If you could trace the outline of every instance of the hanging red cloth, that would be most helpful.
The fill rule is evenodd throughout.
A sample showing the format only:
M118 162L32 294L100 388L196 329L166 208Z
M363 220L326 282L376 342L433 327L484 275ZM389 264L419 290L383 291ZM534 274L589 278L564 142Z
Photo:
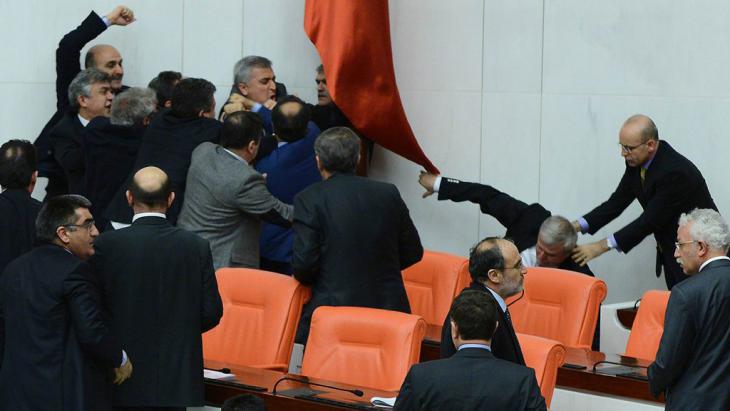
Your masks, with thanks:
M306 32L318 51L326 74L328 88L333 100L358 131L385 148L422 166L430 173L439 173L437 169L426 156L419 145L406 117L396 83L391 48L388 0L306 0L304 26Z

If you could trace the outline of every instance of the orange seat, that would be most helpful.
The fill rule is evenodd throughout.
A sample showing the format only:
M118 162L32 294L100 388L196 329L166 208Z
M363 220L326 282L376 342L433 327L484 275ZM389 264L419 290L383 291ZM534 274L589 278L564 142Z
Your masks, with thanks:
M607 292L606 283L596 278L567 270L539 267L529 267L524 280L524 297L520 298L520 294L508 299L507 303L515 301L509 308L513 325L517 332L538 336L558 341L567 347L590 349L593 338L601 303L605 299Z
M442 325L447 315L454 297L461 289L456 290L460 274L464 271L468 274L468 260L462 257L440 252L426 250L421 261L402 271L404 283L412 313L423 317L427 324Z
M627 342L626 353L627 356L653 361L656 355L664 329L664 319L667 306L670 295L670 291L648 290L643 296Z
M317 378L380 390L398 391L410 367L419 360L421 344L426 331L426 323L420 316L385 310L357 307L335 307L323 306L316 309L313 314L308 342L305 351L301 370L302 374L312 378Z
M287 371L296 330L303 304L309 297L310 291L292 277L260 270L243 268L221 268L215 273L224 307L223 316L218 326L203 334L203 354L205 359L225 362L238 365Z
M564 346L557 341L535 336L524 334L516 333L525 359L526 365L534 370L539 387L548 407L549 408L556 382L558 368L562 366L565 362L566 350Z

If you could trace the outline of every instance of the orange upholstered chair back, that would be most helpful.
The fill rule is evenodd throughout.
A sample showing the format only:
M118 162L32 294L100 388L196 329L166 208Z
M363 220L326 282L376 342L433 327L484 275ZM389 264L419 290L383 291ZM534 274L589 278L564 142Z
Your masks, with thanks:
M292 277L260 270L243 268L222 268L217 271L216 276L224 308L224 313L219 325L203 335L203 353L205 359L241 365L287 371L296 329L304 302L309 298L310 291Z
M420 316L385 310L356 307L333 307L323 306L316 309L312 318L310 332L304 355L301 372L308 377L317 378L375 389L398 391L411 365L419 360L421 344L426 331L426 323Z
M565 360L566 350L564 346L557 341L535 336L524 334L516 333L525 359L526 365L534 370L539 387L548 407L549 408L556 382L558 368L564 364Z
M643 296L627 342L626 353L627 356L653 361L656 355L664 328L665 313L670 295L670 291L649 290Z
M520 299L518 294L506 302L517 301L508 308L516 332L538 336L558 341L567 347L590 348L593 338L601 303L606 298L607 288L604 282L591 276L560 269L537 267L530 267L527 272L524 282L524 297Z
M421 316L429 324L442 325L447 315L455 294L461 290L456 289L460 273L464 270L468 270L468 262L466 258L439 252L426 250L421 261L402 271L403 278L412 313Z

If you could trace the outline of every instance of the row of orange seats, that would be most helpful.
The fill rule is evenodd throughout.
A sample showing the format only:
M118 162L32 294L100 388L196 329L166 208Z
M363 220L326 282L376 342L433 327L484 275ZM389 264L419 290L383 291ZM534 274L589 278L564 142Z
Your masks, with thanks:
M470 281L467 258L426 250L423 260L402 272L413 315L356 307L320 307L314 314L309 338L302 364L302 375L387 391L397 391L411 365L418 361L422 342L428 325L440 327L454 298ZM309 298L309 290L291 277L259 270L225 268L217 271L217 279L224 306L224 315L219 325L204 335L204 359L246 366L287 371L302 306ZM596 278L558 269L530 268L525 278L525 293L508 301L510 313L528 366L534 369L543 395L549 406L559 368L564 362L566 347L590 349L601 303L606 296L607 290L604 282ZM626 355L653 360L661 336L668 292L651 291L645 295L629 339Z

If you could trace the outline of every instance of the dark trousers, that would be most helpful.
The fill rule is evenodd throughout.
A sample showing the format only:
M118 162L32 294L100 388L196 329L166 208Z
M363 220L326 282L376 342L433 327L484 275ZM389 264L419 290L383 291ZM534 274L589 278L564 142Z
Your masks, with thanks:
M186 407L113 407L113 411L186 411Z

